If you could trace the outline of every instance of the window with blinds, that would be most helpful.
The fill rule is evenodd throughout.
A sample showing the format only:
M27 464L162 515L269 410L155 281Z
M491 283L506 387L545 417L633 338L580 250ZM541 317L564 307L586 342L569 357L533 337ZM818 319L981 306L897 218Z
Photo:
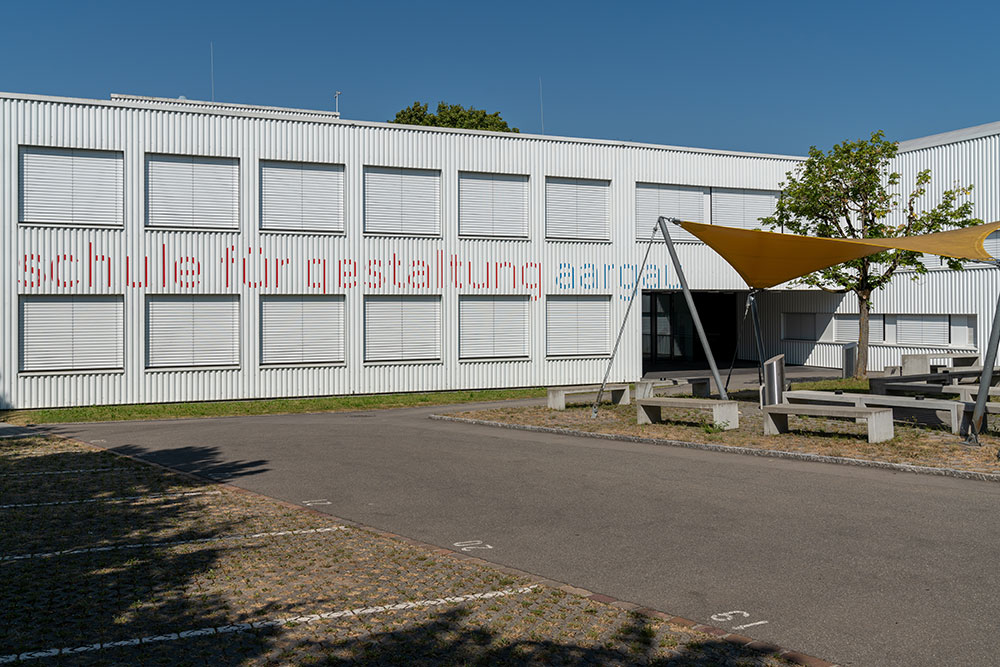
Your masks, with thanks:
M124 368L123 296L22 296L20 302L20 371L27 372L104 370L120 370Z
M545 221L546 237L552 239L610 241L609 194L611 181L548 177L546 181Z
M487 358L527 358L529 354L529 300L527 296L459 296L459 354L462 359Z
M150 155L146 159L146 191L147 225L157 227L206 228L239 229L239 164L237 159L193 156Z
M782 313L782 338L786 340L817 341L816 313Z
M428 170L375 167L364 167L364 228L366 233L414 236L439 236L441 232L440 223L440 171Z
M648 241L659 216L675 217L682 220L703 223L705 216L705 198L709 192L708 188L674 185L664 185L636 183L636 238L641 241ZM670 224L668 228L672 240L684 242L699 242L699 239L677 225ZM657 232L654 239L663 242L662 236Z
M261 161L261 228L266 230L285 231L305 231L339 233L344 232L344 165L331 165L304 163Z
M476 173L459 173L459 234L465 236L526 238L528 234L528 177L519 175Z
M920 315L896 315L896 342L900 345L907 345L937 347L946 346L951 344L950 329L950 315L936 315L922 314Z
M776 191L721 188L711 188L711 199L712 224L749 229L760 228L759 218L770 216L775 212L778 199L780 193Z
M548 296L546 303L546 354L551 357L560 356L605 356L610 354L611 335L610 312L611 297L607 296L584 295L586 296Z
M364 303L364 357L366 362L399 361L435 361L441 359L441 300L439 296L366 296Z
M123 226L123 156L122 152L36 147L21 147L20 152L20 203L19 220L23 223L99 226Z
M834 318L834 339L839 342L858 342L860 330L859 323L859 315L847 314L836 314ZM884 316L880 314L869 314L869 343L879 343L884 342Z
M331 364L345 362L344 327L344 296L303 296L261 296L261 363L267 365L312 364Z
M147 368L215 366L238 366L240 362L239 350L240 346L239 297L228 295L198 295L190 296L158 295L147 297Z

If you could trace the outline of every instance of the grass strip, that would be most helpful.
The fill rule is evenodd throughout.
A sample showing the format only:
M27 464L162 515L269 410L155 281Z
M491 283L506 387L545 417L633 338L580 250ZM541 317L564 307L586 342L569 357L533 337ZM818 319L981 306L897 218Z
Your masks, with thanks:
M509 389L419 393L335 396L295 399L278 399L96 406L26 410L0 411L0 420L13 424L22 425L70 422L83 422L264 415L273 414L290 414L409 407L541 397L545 396L545 388Z

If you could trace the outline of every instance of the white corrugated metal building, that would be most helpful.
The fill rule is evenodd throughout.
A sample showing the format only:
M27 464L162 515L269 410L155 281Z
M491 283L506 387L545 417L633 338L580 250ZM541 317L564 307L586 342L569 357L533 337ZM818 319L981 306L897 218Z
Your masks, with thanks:
M529 386L592 382L601 378L655 219L660 214L748 228L773 210L778 185L799 158L581 139L426 128L342 120L335 113L124 96L105 101L0 93L0 407L33 407ZM959 273L935 267L916 283L902 278L874 301L872 368L896 362L901 351L973 349L985 338L997 286L995 270L978 268ZM641 278L642 306L633 310L611 379L636 380L645 370L699 360L700 353L663 243L655 244ZM791 362L839 367L842 343L857 329L853 300L806 290L775 290L760 299L768 353L783 351ZM975 183L976 215L988 220L1000 219L1000 124L904 143L898 165L906 183L920 167L931 167L942 189L957 180ZM725 360L738 344L743 359L755 357L749 335L736 339L747 286L713 251L687 237L677 246L718 357Z

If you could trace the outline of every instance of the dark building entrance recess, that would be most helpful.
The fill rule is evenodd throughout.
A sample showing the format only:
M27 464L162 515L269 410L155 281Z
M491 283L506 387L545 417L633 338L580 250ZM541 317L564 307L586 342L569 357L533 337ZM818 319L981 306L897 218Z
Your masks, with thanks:
M642 338L643 372L705 366L706 357L696 333L691 315L681 291L642 291ZM720 370L728 367L739 339L745 294L733 292L695 292L693 297L709 342Z

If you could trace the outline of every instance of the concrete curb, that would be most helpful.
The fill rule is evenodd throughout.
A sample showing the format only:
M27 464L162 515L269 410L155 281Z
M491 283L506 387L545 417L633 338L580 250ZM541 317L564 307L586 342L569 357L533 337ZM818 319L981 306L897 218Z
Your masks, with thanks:
M88 449L106 452L200 482L227 489L244 495L264 498L288 508L297 510L353 527L423 550L433 555L446 557L527 579L533 583L559 590L567 594L585 598L712 636L717 640L764 653L774 654L790 663L807 667L841 667L834 663L812 656L731 632L719 627L702 624L692 620L588 590L522 570L505 566L436 545L420 541L376 528L301 505L275 498L195 473L180 470L70 437L53 434L40 434L81 445ZM447 418L432 414L431 418L459 421L472 421L459 418Z
M1000 474L979 472L869 460L776 450L760 449L665 439L648 438L616 434L597 433L570 429L499 422L434 414L429 419L518 430L646 444L662 445L733 454L853 466L929 475L952 477L969 480L991 482L1000 482Z

